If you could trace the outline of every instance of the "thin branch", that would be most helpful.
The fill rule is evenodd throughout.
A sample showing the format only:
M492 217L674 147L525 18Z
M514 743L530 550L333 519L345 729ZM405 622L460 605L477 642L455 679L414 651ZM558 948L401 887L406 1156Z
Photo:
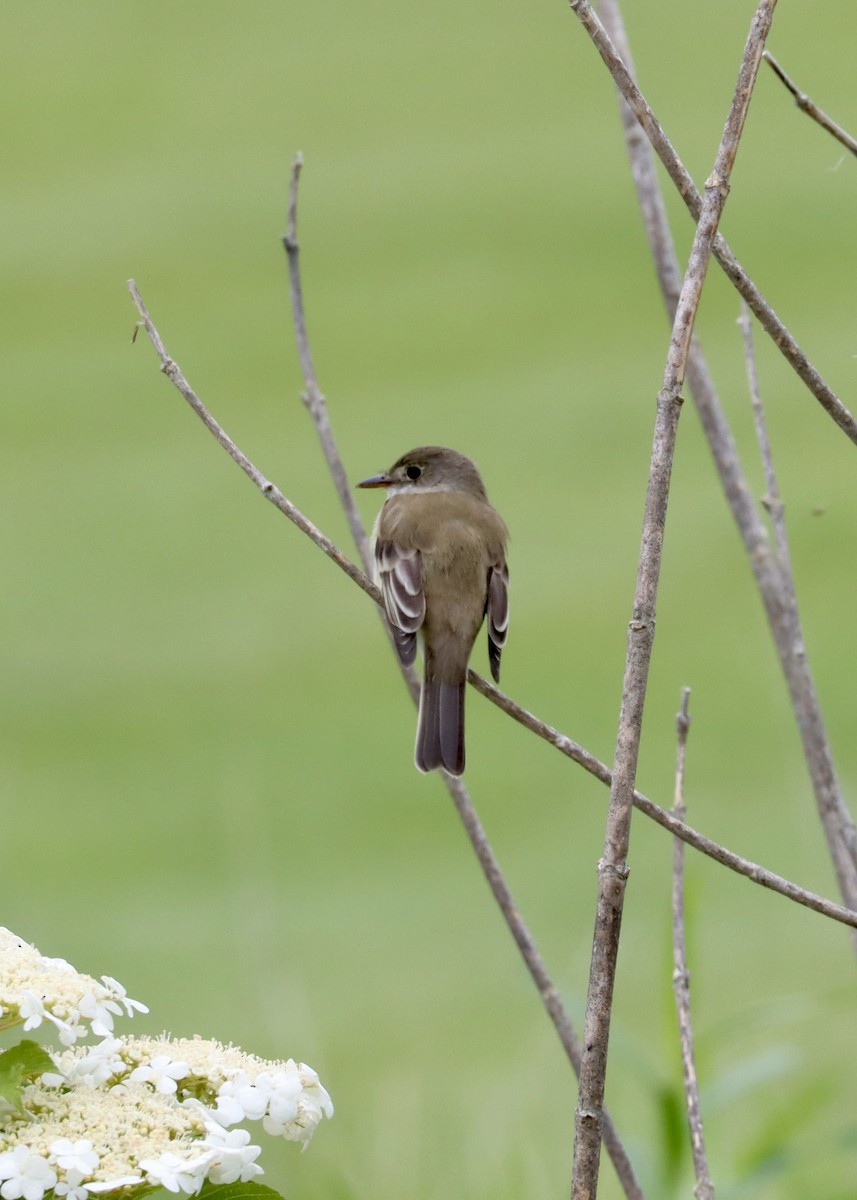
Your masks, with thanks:
M324 396L320 389L311 352L306 324L299 260L299 245L297 235L297 203L300 174L303 166L303 157L299 152L292 163L287 221L287 231L282 240L287 256L293 321L300 363L306 389L301 397L309 411L318 434L327 463L366 575L373 576L373 567L369 544L359 511L334 436Z
M635 777L654 632L655 611L672 466L684 378L693 327L720 217L729 191L729 182L776 0L761 0L751 23L732 102L705 194L676 310L657 410L636 587L629 635L604 851L599 867L599 892L584 1032L584 1049L576 1114L572 1200L593 1200L597 1190L607 1053L621 921L628 870L627 862Z
M791 558L785 520L785 506L782 500L774 467L771 447L759 384L757 366L752 333L752 322L746 304L742 301L739 322L742 332L748 384L756 434L766 482L766 493L762 500L763 506L770 515L780 566L785 576L792 578Z
M179 391L209 431L268 500L299 528L365 592L378 604L382 603L379 589L272 483L259 471L217 422L193 390L176 362L170 357L162 340L151 319L134 280L128 280L128 287L145 329L161 361L161 370Z
M300 175L303 167L303 157L299 152L293 161L290 182L286 232L282 239L287 259L293 323L300 364L305 384L301 397L312 419L339 498L366 575L374 579L374 566L369 542L331 426L325 398L319 386L309 341L304 308L299 245L297 234L297 206ZM405 667L400 664L402 676L412 700L418 705L420 692L419 679L413 667ZM385 619L382 605L377 612L389 644L394 647L393 636Z
M734 439L698 341L694 337L688 363L688 381L732 514L740 533L758 587L792 701L820 817L842 896L849 909L857 909L857 832L841 792L803 640L792 579L786 576L771 547L765 524L755 506ZM620 107L630 161L644 222L668 314L672 320L679 291L679 269L650 145L638 121L639 113L628 103L619 79L614 75L620 91ZM633 64L618 0L600 0L606 28L598 27L612 54L622 65L622 78L631 78Z
M380 608L383 602L379 590L301 513L263 475L235 445L204 406L166 351L133 281L129 281L129 288L148 334L162 362L161 368L214 436L262 492L338 565ZM857 928L857 913L815 894L720 845L692 828L679 822L667 811L636 790L633 803L641 812L700 852L759 885L833 920ZM494 704L607 786L611 785L612 775L609 767L571 738L536 717L471 669L467 677L472 686Z
M686 1101L696 1182L694 1193L697 1200L714 1200L714 1188L710 1178L705 1147L694 1053L690 1001L690 976L687 964L684 906L684 843L675 838L674 845L672 899L673 954L674 964L673 984L678 1020ZM685 688L682 693L681 706L676 718L677 740L677 752L674 815L683 822L685 816L684 783L687 738L691 721L688 710L690 688Z
M597 48L615 83L665 167L694 221L698 221L703 199L693 181L633 78L629 62L616 48L614 34L609 35L587 0L570 0L570 6ZM714 243L714 254L726 275L744 299L780 351L822 407L853 443L857 444L857 421L805 355L787 328L738 261L725 239L718 233ZM599 6L607 22L607 4L600 0Z
M839 125L813 102L809 96L798 88L796 84L789 76L770 52L766 50L762 56L794 98L798 108L809 116L854 154L857 155L857 140Z
M781 582L780 593L783 643L792 649L792 654L783 664L792 694L792 699L804 742L804 750L815 792L819 814L844 897L852 905L857 894L857 836L852 818L841 793L804 644L785 518L785 507L780 494L761 395L749 312L742 302L741 325L750 397L756 434L766 482L766 493L761 502L771 517Z

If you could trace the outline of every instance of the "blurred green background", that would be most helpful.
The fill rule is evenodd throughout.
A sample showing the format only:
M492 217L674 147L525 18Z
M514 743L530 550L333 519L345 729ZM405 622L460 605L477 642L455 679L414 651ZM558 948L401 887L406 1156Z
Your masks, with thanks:
M4 9L2 91L2 660L2 923L83 970L114 975L153 1010L137 1027L228 1038L262 1055L300 1057L318 1069L338 1108L307 1154L263 1140L267 1180L291 1198L557 1197L567 1193L576 1092L570 1070L481 877L442 783L412 768L414 716L368 600L255 492L162 378L147 339L129 344L135 316L124 283L134 275L173 356L241 448L328 534L351 549L300 393L282 249L290 159L304 151L300 239L312 347L350 477L377 472L415 443L446 442L473 455L511 529L513 621L502 681L510 694L608 760L612 754L654 412L668 336L621 143L612 82L565 4L441 0L430 6L340 0L43 4ZM690 854L689 935L700 1078L713 1173L721 1197L853 1197L857 1168L854 959L846 931ZM639 786L666 806L671 802L675 714L682 685L693 687L687 794L691 823L749 857L838 899L771 640L691 405L679 433ZM768 69L762 70L722 230L832 385L855 408L854 250L855 162L801 114ZM514 893L576 1020L584 1009L606 790L470 693L468 783ZM854 451L760 334L759 367L790 528L808 646L846 795L857 795ZM671 845L662 831L635 817L607 1096L650 1198L689 1194L668 944ZM626 15L642 87L698 182L711 169L753 4L628 0ZM854 131L853 0L780 7L769 46L805 89ZM735 295L713 267L698 326L756 492L764 490L746 394ZM669 195L682 255L692 224ZM600 1195L619 1195L606 1161ZM359 498L368 523L379 497Z

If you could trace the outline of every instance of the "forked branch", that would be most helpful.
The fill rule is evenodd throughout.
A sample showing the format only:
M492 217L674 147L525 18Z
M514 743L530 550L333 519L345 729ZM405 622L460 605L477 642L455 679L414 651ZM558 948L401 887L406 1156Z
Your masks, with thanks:
M701 196L633 77L629 62L615 44L616 39L603 25L587 0L570 0L570 6L598 50L616 85L667 171L694 221L698 221L702 203ZM723 236L718 233L714 245L714 254L725 273L780 351L822 407L852 442L857 443L857 421L803 352L792 335L737 259ZM599 6L607 23L608 5L602 0ZM609 10L618 11L614 0L609 1Z

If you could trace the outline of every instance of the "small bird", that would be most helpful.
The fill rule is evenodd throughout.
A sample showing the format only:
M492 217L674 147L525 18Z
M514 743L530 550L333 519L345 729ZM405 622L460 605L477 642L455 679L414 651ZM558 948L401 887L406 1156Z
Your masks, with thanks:
M473 461L455 450L438 446L423 446L405 453L389 470L359 482L361 488L385 487L388 493L373 530L376 566L388 623L402 665L412 665L416 655L416 634L421 633L424 669L415 751L416 766L424 773L439 767L454 775L462 775L465 763L464 726L464 696L469 656L482 623L487 614L489 663L495 681L499 681L500 656L508 630L508 573L505 557L507 526L489 502L479 473Z

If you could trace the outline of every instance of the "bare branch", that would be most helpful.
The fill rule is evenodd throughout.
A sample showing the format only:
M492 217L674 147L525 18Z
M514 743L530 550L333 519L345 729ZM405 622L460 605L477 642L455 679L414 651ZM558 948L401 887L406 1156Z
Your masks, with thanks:
M161 361L161 370L179 391L209 431L269 501L299 528L365 592L378 604L382 602L379 589L272 483L265 478L220 426L193 390L176 362L170 357L158 332L151 319L134 280L128 280L128 287L145 329Z
M686 809L684 801L684 780L686 764L686 754L687 742L691 721L689 710L689 701L691 690L688 686L682 689L680 709L676 716L677 750L673 813L678 819L684 821Z
M728 194L729 182L776 0L761 0L751 23L732 103L705 194L677 306L658 404L633 611L630 627L604 851L599 867L599 892L588 995L575 1132L572 1200L591 1200L597 1193L601 1131L609 1033L621 921L628 870L627 862L635 777L654 632L655 611L671 473L685 371L693 327L720 217Z
M780 494L774 466L770 442L759 385L750 314L746 304L742 301L739 321L742 331L749 390L756 434L766 482L766 493L762 501L771 518L780 566L785 576L792 578L791 559L785 520L785 507Z
M694 1193L697 1200L714 1200L714 1189L709 1174L704 1138L693 1044L693 1034L690 1007L690 976L687 964L684 907L684 843L676 838L674 845L672 900L673 949L674 965L673 983L678 1019L686 1101L696 1182ZM677 753L674 816L683 821L685 816L684 783L687 738L691 720L688 711L690 688L685 688L682 693L681 706L676 718L677 738Z
M374 579L374 567L370 546L346 471L333 434L325 398L319 386L309 341L305 315L297 230L297 207L300 176L303 166L303 157L299 152L293 161L290 182L286 232L282 240L286 252L294 330L305 390L301 397L312 419L342 507L366 575ZM418 677L413 667L399 666L413 703L419 704L420 686ZM384 617L383 604L378 613L389 644L394 645L392 634Z
M608 3L601 2L600 7L605 20L615 29L610 36L586 0L570 0L570 6L597 48L615 83L666 169L694 220L698 221L702 204L702 197L633 78L629 60L616 48L615 25L608 17ZM825 410L848 437L857 445L857 421L805 355L785 325L774 311L738 261L723 236L718 233L714 243L714 254L725 273L793 369ZM609 10L615 11L614 0L609 0Z
M766 50L762 55L794 98L798 108L809 116L854 154L857 155L857 140L853 137L815 104L807 94L801 91L770 52Z
M734 519L740 533L762 599L781 665L788 685L820 817L843 898L849 910L857 910L857 832L841 792L797 616L793 580L786 578L769 541L765 524L755 506L734 439L698 341L694 338L688 363L688 382ZM638 115L620 92L620 106L628 151L645 226L669 316L675 311L679 287L678 265L650 147L638 123ZM601 0L601 10L609 34L608 43L612 54L622 63L622 71L630 78L633 66L618 0Z
M287 257L294 328L301 367L306 389L302 394L302 398L313 420L341 504L366 574L372 576L373 568L368 540L332 429L324 396L319 387L307 333L299 259L299 246L297 236L297 204L300 173L303 166L303 156L297 153L292 165L287 222L287 231L282 240ZM413 681L407 680L413 695Z

